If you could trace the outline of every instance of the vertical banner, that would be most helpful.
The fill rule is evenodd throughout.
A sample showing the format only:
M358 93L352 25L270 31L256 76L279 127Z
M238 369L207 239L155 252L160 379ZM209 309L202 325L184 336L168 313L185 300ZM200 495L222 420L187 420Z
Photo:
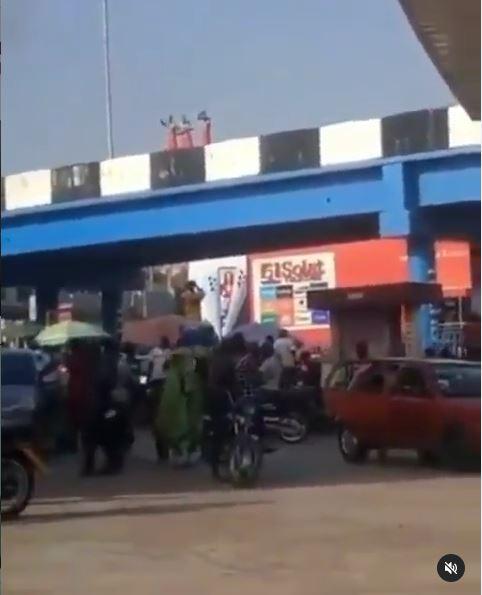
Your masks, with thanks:
M28 304L29 320L33 322L37 322L37 302L35 292L32 292L29 297Z
M206 295L201 305L201 317L212 325L220 337L228 335L235 327L247 296L247 256L235 256L229 257L199 261L189 263L189 270L188 274L189 280L193 280L205 291Z
M226 327L226 322L230 311L230 307L235 290L237 271L236 267L220 267L218 270L217 284L218 290L220 335L222 336Z

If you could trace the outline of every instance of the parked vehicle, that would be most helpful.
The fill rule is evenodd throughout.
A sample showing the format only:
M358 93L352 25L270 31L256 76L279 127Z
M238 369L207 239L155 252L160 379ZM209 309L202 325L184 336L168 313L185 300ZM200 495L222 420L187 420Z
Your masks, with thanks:
M17 349L1 349L1 398L2 430L14 427L32 427L39 407L41 403L41 380L34 351Z
M227 434L229 438L224 442L221 454L219 470L221 478L229 480L232 484L238 487L249 487L256 483L262 466L263 458L263 446L259 420L260 414L259 405L255 399L243 398L235 402L231 401L231 411L227 417L229 428ZM212 429L209 416L205 416L205 430L204 449L205 457L209 460L212 443Z
M264 423L265 428L269 431L279 435L282 440L287 443L293 444L301 442L305 439L309 431L310 419L310 409L308 400L301 397L301 388L298 395L294 395L295 391L285 393L281 391L263 391L260 395L261 403L260 408Z
M45 466L33 445L27 428L12 428L6 429L2 428L2 434L1 447L2 451L1 464L1 519L12 518L17 516L26 508L32 497L34 490L36 473L44 472Z
M363 363L345 362L335 366L327 380L325 391L326 410L338 425L339 448L344 459L349 462L361 462L365 460L370 449L416 449L423 461L443 460L447 465L454 466L475 456L480 457L480 363L464 362L459 360L411 359L386 359Z
M2 518L17 516L23 511L32 497L35 481L35 473L45 468L35 448L35 429L41 396L41 385L35 355L32 351L7 349L1 351L1 425L2 437L1 446L2 450L1 465L1 510Z

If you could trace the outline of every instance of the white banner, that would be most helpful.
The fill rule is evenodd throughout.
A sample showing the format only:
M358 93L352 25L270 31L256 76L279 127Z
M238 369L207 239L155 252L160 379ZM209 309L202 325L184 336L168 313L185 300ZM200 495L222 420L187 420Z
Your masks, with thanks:
M36 296L33 292L29 297L28 303L29 319L31 321L35 322L37 319L37 305Z
M188 279L196 282L207 294L201 305L201 314L203 319L211 323L219 336L227 336L236 325L247 295L247 256L234 256L229 257L197 261L189 263Z

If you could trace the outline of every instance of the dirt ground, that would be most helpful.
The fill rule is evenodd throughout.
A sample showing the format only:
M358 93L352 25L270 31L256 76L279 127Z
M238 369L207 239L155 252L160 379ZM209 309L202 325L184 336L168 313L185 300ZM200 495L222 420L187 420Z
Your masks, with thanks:
M349 466L340 459L333 436L316 437L301 445L286 447L266 458L260 487L244 492L213 483L206 468L171 470L156 464L149 436L140 436L123 477L77 479L75 459L68 458L55 464L50 475L39 482L36 498L20 520L2 525L2 594L7 595L132 595L239 595L337 595L474 594L480 592L480 476L452 474L420 467L411 455L391 455L384 465L374 460L360 466ZM440 556L449 553L456 553L465 560L466 574L457 584L443 583L435 569Z

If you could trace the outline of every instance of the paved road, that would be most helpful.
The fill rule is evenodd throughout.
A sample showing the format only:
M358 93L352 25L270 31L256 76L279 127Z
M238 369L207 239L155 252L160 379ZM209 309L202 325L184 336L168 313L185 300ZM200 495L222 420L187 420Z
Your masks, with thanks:
M144 595L272 595L378 595L472 593L480 592L480 476L452 474L420 468L412 456L391 456L385 464L373 461L359 467L346 465L340 460L333 436L317 437L302 445L287 447L267 458L261 485L253 491L239 491L213 484L205 468L177 471L155 465L153 449L147 436L140 437L124 477L78 480L72 458L56 463L54 473L38 485L37 498L20 521L2 526L3 590L4 595L120 595L136 593ZM444 553L458 553L466 561L465 577L456 585L444 584L435 572L436 563Z

